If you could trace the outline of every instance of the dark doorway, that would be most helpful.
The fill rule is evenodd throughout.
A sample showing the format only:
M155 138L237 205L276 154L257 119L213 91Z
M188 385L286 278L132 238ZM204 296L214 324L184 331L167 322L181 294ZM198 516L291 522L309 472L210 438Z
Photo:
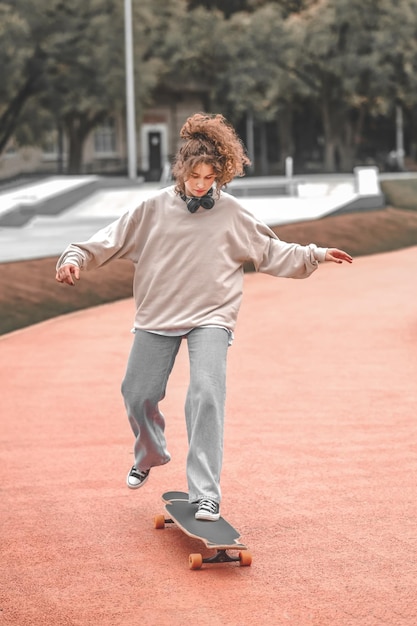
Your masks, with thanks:
M161 132L155 131L150 131L148 134L148 142L149 164L149 180L155 181L160 179L162 168L161 140Z

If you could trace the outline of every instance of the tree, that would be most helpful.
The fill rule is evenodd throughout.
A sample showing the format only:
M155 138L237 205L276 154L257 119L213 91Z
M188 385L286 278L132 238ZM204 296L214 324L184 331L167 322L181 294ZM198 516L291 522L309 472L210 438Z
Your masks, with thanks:
M297 3L299 11L292 13L296 3L278 2L268 3L250 14L237 13L229 19L226 48L225 61L216 81L216 104L222 106L235 118L244 115L244 111L250 111L260 123L278 119L282 157L293 152L294 134L291 122L295 111L304 111L301 122L305 127L316 119L320 121L324 142L324 166L327 171L343 170L350 171L355 164L367 121L372 116L388 115L393 103L400 101L407 111L413 110L416 101L415 74L412 68L416 66L416 0L399 0L394 6L389 0L382 0L375 5L364 4L358 0L322 0L315 2Z
M83 146L87 137L96 126L123 109L125 100L124 28L123 4L116 0L17 0L14 9L7 2L3 12L14 26L14 30L9 27L9 38L21 52L15 60L14 73L4 72L3 89L0 93L3 98L2 123L3 146L11 135L18 136L25 142L38 141L43 128L38 124L24 124L30 98L31 113L44 122L44 129L50 130L51 124L64 130L69 145L68 173L77 173L81 170ZM157 84L162 67L158 56L149 54L149 40L157 33L162 37L163 15L167 13L165 5L174 4L148 0L134 4L134 23L135 61L138 109L149 103L151 91ZM4 50L9 50L7 33L0 30ZM14 31L21 34L18 42Z
M181 95L186 91L200 94L204 102L204 108L208 111L212 110L214 96L222 68L225 62L224 51L224 43L228 36L228 27L223 16L220 11L208 10L200 7L191 11L187 12L185 2L177 1L175 16L164 31L160 41L153 41L153 53L158 56L161 61L163 70L160 75L158 86L166 89L171 93Z
M283 7L278 3L269 3L250 15L236 14L229 20L228 31L229 35L225 40L224 64L217 81L215 102L217 106L227 112L228 117L236 123L246 117L248 133L251 134L252 121L259 130L260 173L269 174L269 163L268 148L272 142L268 140L268 131L273 123L278 132L280 169L282 169L285 157L293 154L292 119L297 80L288 68L294 55L293 44L287 30ZM253 143L248 135L247 143Z
M294 39L300 52L292 69L309 90L311 106L319 109L322 122L325 150L324 165L326 170L335 171L338 166L343 170L351 170L362 134L366 115L386 112L390 94L397 90L403 74L411 76L404 59L415 58L416 0L400 0L394 4L389 0L381 0L377 3L364 3L360 0L324 0L306 11L299 17L293 16L289 21ZM394 57L398 62L395 70Z
M124 73L121 50L121 16L117 14L117 2L106 0L16 0L12 2L3 2L1 6L6 28L0 31L2 53L6 58L0 67L8 69L2 74L0 152L13 134L28 143L38 141L43 130L51 127L51 117L56 124L63 124L69 139L69 169L71 173L79 171L80 167L83 142L92 128L118 106L116 93L120 94L120 79ZM29 127L25 122L25 115L29 108L37 121ZM45 127L39 124L40 119L45 121Z
M0 1L0 154L4 149L15 132L21 115L28 101L45 87L45 72L47 56L45 45L48 35L49 23L47 19L40 20L36 5L32 0ZM24 14L30 14L34 17L31 26L28 22Z
M69 140L69 173L77 173L81 169L83 145L91 131L110 116L124 112L125 98L124 17L122 3L117 0L68 0L60 6L63 31L60 27L51 75L50 87L42 100L45 109L57 111L65 132ZM133 4L133 30L136 103L137 118L141 117L143 110L152 103L152 94L165 70L160 51L167 33L177 21L184 4L183 0L143 0Z
M68 140L68 173L79 173L81 169L83 148L86 139L93 129L120 108L122 103L124 67L123 54L123 25L122 14L118 3L112 0L67 0L56 5L54 13L55 30L51 38L51 55L48 66L48 86L39 99L39 103L44 109L54 113L57 125L61 125Z
M350 170L357 160L357 153L371 116L389 117L395 105L400 105L410 119L417 109L417 0L381 0L365 3L361 0L237 0L207 2L203 0L142 0L133 4L137 115L140 120L143 109L152 105L155 97L165 90L180 100L185 90L200 93L207 111L221 111L235 124L253 116L265 139L262 151L266 155L266 124L278 129L281 158L295 151L294 117L298 116L303 132L313 119L323 137L325 170ZM38 142L43 132L53 127L63 128L69 140L69 172L81 172L83 143L94 128L108 117L124 111L125 93L124 34L123 3L118 0L0 0L0 153L12 135L22 142Z

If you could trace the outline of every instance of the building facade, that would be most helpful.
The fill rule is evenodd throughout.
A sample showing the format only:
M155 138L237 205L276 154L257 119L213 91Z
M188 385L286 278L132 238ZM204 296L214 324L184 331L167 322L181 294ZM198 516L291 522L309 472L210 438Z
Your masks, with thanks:
M137 172L147 180L158 180L164 175L179 145L179 132L187 117L203 109L202 100L199 95L188 94L184 96L179 95L161 99L161 103L144 112L137 129L136 137L137 157ZM68 141L56 130L47 136L42 146L19 147L12 139L6 150L0 157L0 180L7 180L27 175L48 175L65 174L68 157ZM94 129L84 144L80 174L117 175L127 175L127 156L126 125L123 116L113 116Z

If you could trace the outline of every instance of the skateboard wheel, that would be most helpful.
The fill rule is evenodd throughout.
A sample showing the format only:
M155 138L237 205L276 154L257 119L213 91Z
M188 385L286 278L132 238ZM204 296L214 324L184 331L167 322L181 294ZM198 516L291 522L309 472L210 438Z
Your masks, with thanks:
M203 559L201 554L190 554L189 557L189 565L190 569L195 570L199 569L201 568L203 563Z
M246 550L239 552L239 557L240 565L243 566L250 566L252 562L252 555L250 551Z
M157 529L163 529L165 526L165 519L164 515L156 515L154 518L154 528Z

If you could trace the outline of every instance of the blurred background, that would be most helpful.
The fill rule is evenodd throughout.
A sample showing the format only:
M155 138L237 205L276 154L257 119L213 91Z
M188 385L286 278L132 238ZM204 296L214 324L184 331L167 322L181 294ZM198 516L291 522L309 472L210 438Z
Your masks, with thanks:
M67 290L54 281L56 260L68 243L81 241L170 182L170 163L179 146L179 131L188 116L198 111L223 114L237 129L253 162L245 178L234 181L227 189L285 240L344 248L356 257L417 245L417 0L0 0L0 335L67 312L132 295L132 267L121 260L95 273L86 272L75 290Z
M0 184L23 176L67 174L127 175L129 170L146 181L161 181L178 146L179 131L187 116L197 111L221 112L235 125L253 161L249 176L285 175L290 156L292 172L300 174L351 172L358 165L376 165L381 172L417 169L417 0L161 0L0 0Z

